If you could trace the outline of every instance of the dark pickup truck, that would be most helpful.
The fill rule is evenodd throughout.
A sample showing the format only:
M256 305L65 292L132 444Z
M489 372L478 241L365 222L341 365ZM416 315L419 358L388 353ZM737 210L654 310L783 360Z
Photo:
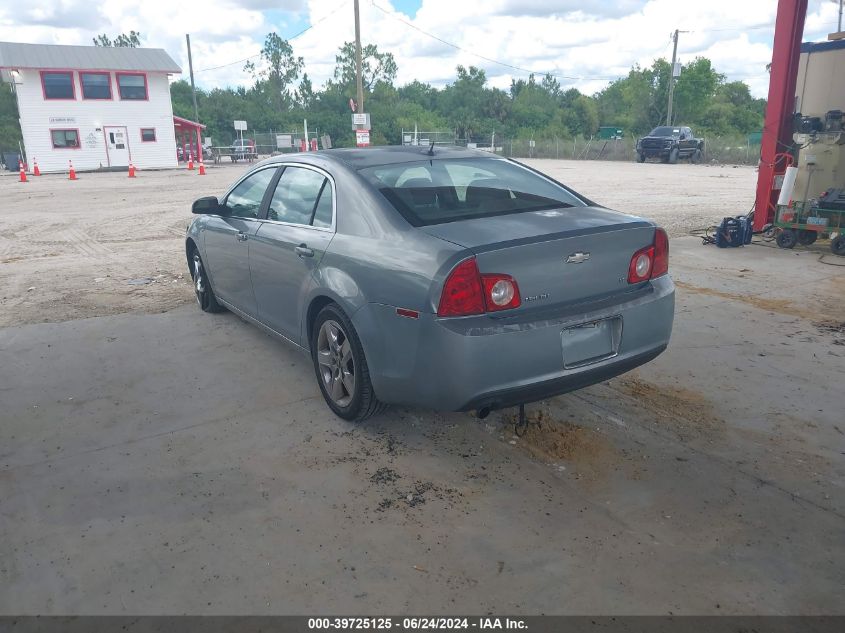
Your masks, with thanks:
M651 131L649 135L638 139L636 146L636 157L638 162L643 162L648 158L659 158L665 163L675 164L678 159L686 159L694 163L701 162L704 145L704 140L695 138L690 128L683 126L658 126Z

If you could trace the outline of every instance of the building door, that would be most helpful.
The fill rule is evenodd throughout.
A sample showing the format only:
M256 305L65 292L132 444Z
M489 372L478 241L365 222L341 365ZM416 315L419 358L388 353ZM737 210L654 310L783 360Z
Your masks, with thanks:
M110 126L104 126L104 133L106 138L106 142L109 165L111 167L127 167L130 161L130 157L128 141L128 136L126 127Z

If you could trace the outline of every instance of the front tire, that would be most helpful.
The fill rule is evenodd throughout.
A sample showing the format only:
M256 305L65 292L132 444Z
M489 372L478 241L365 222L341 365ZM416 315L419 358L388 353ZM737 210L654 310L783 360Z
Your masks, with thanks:
M213 313L221 312L224 308L219 304L213 291L201 258L198 251L194 248L192 256L191 274L194 286L195 295L199 306L204 312Z
M637 153L637 155L636 159L638 163L644 163L646 159L645 154L643 153Z
M670 152L668 158L668 163L671 164L676 164L678 159L679 153L678 149L677 148L673 148Z
M696 149L691 155L690 158L690 162L694 164L697 164L701 162L702 158L702 153L700 149Z
M353 324L337 304L329 304L318 313L312 329L311 348L312 359L319 387L326 402L335 414L345 420L360 422L384 410L385 405L378 400L371 382L369 370L362 345Z
M794 248L797 242L797 233L791 229L783 229L777 234L776 241L777 245L781 248L788 249Z

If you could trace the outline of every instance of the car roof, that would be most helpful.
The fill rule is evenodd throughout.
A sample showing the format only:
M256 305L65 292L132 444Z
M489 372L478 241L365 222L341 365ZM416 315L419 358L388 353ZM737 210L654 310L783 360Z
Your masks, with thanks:
M307 163L329 161L343 164L356 170L374 166L427 160L471 158L496 158L496 155L489 152L453 146L435 146L433 150L434 154L430 155L428 146L378 146L365 148L341 148L291 154L282 154L268 159L265 163L294 161Z

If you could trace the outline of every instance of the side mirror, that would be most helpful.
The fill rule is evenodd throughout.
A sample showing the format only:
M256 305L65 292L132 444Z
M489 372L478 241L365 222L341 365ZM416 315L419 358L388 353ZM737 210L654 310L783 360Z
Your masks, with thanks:
M200 198L193 202L192 207L192 214L212 214L220 212L220 205L217 197L213 196Z

